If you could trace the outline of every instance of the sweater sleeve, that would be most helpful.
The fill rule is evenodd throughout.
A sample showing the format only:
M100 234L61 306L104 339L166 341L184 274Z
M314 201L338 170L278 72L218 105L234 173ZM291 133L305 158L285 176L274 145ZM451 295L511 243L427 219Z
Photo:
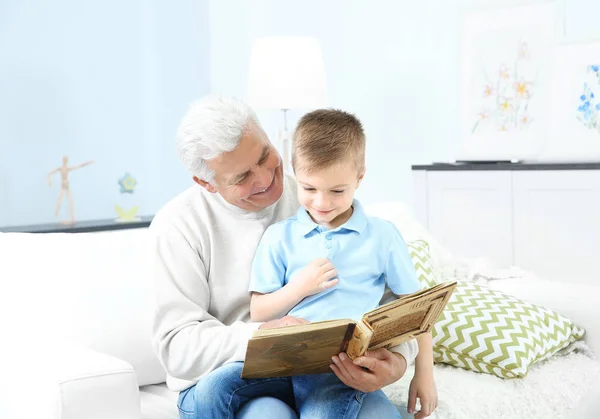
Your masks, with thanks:
M417 339L413 339L388 349L390 352L397 353L403 356L407 362L407 366L411 365L415 361L417 354L418 356L419 350Z
M237 321L229 325L225 325L208 313L210 298L206 266L200 255L200 249L193 248L182 233L171 228L161 229L153 225L151 229L154 242L153 256L155 263L154 271L157 301L153 329L153 345L161 363L169 375L182 380L197 381L203 376L226 363L244 360L248 340L260 324Z

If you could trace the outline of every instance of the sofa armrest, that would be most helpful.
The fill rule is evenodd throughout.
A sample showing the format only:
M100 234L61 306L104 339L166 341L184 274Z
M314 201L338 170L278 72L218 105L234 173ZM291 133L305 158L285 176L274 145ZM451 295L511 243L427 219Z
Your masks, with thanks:
M488 286L503 292L533 303L553 310L570 319L577 325L586 330L585 340L596 356L600 358L600 306L597 299L600 294L600 286L595 286L573 283L550 281L534 278L513 278L489 281Z
M140 419L141 415L138 384L135 373L131 365L119 359L85 348L66 345L54 346L48 350L42 343L35 350L19 348L19 352L12 350L11 359L3 370L2 385L7 389L1 389L0 417L17 419L33 417L43 419Z

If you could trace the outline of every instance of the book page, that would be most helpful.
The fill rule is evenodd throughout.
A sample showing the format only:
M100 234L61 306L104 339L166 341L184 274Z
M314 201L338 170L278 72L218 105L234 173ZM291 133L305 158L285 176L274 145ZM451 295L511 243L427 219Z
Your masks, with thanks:
M374 332L369 349L394 346L414 338L423 333L429 332L440 315L456 286L456 282L449 282L402 297L397 300L384 305L368 313L363 317L363 321L370 325Z

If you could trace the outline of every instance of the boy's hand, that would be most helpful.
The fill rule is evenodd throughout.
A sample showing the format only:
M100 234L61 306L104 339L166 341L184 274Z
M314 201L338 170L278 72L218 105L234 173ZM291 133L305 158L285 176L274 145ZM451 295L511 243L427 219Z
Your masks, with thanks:
M438 405L438 398L436 386L432 374L422 374L416 373L411 382L409 390L408 411L410 414L415 412L414 419L420 419L425 418L431 415ZM420 399L421 409L415 413L416 405L416 400Z
M324 258L319 258L314 260L299 272L298 276L290 282L298 291L300 295L304 297L316 294L334 286L340 281L337 279L332 279L337 275L337 271L329 260Z

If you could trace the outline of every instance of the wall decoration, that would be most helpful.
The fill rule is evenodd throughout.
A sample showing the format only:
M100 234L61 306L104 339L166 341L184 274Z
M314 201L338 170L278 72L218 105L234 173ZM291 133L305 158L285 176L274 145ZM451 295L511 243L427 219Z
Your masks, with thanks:
M115 210L118 216L116 221L121 222L128 222L139 221L141 218L137 216L139 210L139 206L134 205L126 209L119 205L115 204ZM123 197L126 194L132 195L137 185L137 180L128 173L126 173L118 180L118 184L120 188L120 193Z
M134 206L131 208L127 210L124 209L118 205L115 205L115 211L117 212L118 216L119 217L115 220L121 222L126 222L139 221L140 219L137 215L139 208L138 206Z
M531 76L526 71L520 72L529 62L529 48L527 42L522 41L515 49L514 64L510 70L505 64L501 64L496 72L489 75L483 71L486 79L482 89L478 114L473 116L474 122L472 132L490 130L495 130L503 132L514 131L524 131L528 129L532 118L529 114L528 108L535 90Z
M120 178L118 183L120 187L120 192L123 193L128 193L132 194L134 191L136 184L137 186L137 182L129 173L125 173L125 175L121 178Z
M63 199L66 197L69 205L69 219L60 221L63 224L75 224L74 205L69 179L69 174L73 171L94 163L94 161L92 160L76 166L68 166L69 160L68 156L63 156L62 165L48 173L47 178L48 186L52 187L52 176L56 173L60 173L61 187L57 203L55 209L55 216L58 218Z
M579 105L576 110L577 116L577 120L586 128L593 130L595 133L600 134L600 126L598 123L598 113L600 110L600 103L597 98L600 93L598 88L600 87L599 70L600 61L598 64L586 65L584 67L587 71L586 77L580 77L583 79L589 79L583 82L583 91L579 97ZM589 80L591 75L593 76L593 79Z
M506 160L535 158L543 147L544 135L546 128L550 87L552 55L557 36L562 30L557 1L543 1L519 6L467 11L461 19L460 76L460 143L459 160Z
M550 109L550 117L547 146L539 159L557 161L600 161L600 40L584 42L566 42L557 46L553 65L554 71L552 85L552 97Z

